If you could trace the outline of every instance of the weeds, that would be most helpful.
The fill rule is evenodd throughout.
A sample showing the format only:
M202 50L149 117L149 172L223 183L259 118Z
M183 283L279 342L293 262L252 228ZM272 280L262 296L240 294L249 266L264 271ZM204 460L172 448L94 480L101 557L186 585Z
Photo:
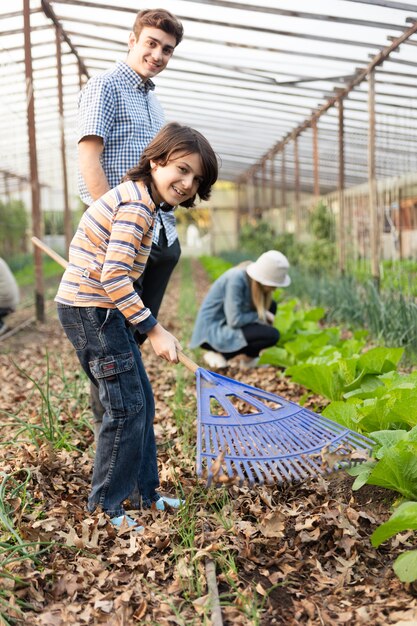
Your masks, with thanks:
M13 593L16 589L21 589L30 585L23 577L13 573L17 563L21 566L27 561L31 561L36 565L40 564L40 558L44 553L48 552L53 544L52 542L28 542L23 539L17 529L15 518L19 510L19 518L29 503L27 489L31 479L31 473L27 468L8 474L4 472L0 472L0 525L3 530L0 540L0 578L2 582L0 590L0 623L8 625L14 623L16 616L20 618L24 616L23 610L34 610L32 605ZM9 615L14 615L13 620Z
M91 430L89 422L81 416L81 420L77 418L77 425L68 415L66 421L63 416L62 406L66 406L69 400L74 400L79 410L79 388L73 383L69 383L65 377L61 377L62 385L62 391L58 393L55 386L52 391L51 382L51 377L58 375L51 372L49 356L46 353L46 373L43 381L38 381L14 362L14 365L21 376L31 382L33 386L30 396L19 408L16 414L4 411L0 412L7 418L7 427L15 426L15 441L26 441L19 438L23 435L39 449L42 444L49 442L55 450L64 449L68 450L79 449L72 441L74 432L87 424ZM26 409L33 403L40 406L36 415L37 421L30 422L25 418L20 418L19 413L27 413ZM40 395L41 404L33 402L35 394ZM3 446L11 442L2 442Z
M388 346L400 346L405 348L408 360L415 361L417 353L417 306L413 299L405 296L399 291L387 288L379 292L374 283L370 281L360 283L350 276L335 279L327 276L312 276L294 269L292 269L292 284L288 289L290 293L308 301L315 306L324 306L327 310L327 321L348 324L356 328L360 327L368 329L375 340L382 341Z

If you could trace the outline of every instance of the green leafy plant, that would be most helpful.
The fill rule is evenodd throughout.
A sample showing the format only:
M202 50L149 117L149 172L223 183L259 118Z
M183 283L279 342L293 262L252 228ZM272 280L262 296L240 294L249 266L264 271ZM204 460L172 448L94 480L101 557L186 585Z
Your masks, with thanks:
M349 473L357 478L352 487L355 491L367 483L396 491L409 500L417 500L417 426L410 430L386 430L371 432L370 436L375 442L374 455L376 459L350 469Z
M289 367L286 371L286 375L290 376L294 381L305 386L315 392L333 400L339 400L343 398L344 394L360 387L363 381L369 381L379 375L395 369L403 353L403 349L377 347L361 355L355 354L345 357L342 351L336 349L329 354L308 357L304 363Z
M310 213L308 222L309 226L309 230L316 239L321 240L325 240L331 242L335 242L335 226L334 217L330 208L321 200Z
M15 254L21 253L22 250L27 250L26 243L26 233L28 226L28 214L25 205L22 200L12 199L7 202L0 201L0 256L4 257L8 259Z
M417 442L411 442L401 441L386 451L382 459L380 459L372 469L367 479L367 484L379 486L396 491L408 499L413 500L417 500Z
M371 536L372 545L377 548L385 541L398 533L409 530L417 530L417 502L403 502L394 512L388 521L378 527ZM399 555L394 564L394 570L399 579L403 582L409 583L417 580L417 550L411 550Z
M392 371L378 376L371 374L364 376L359 387L342 395L347 401L342 400L330 403L324 410L323 414L330 419L368 434L374 431L393 429L403 429L408 430L417 425L417 400L416 371L408 375L403 375L395 371Z
M255 257L268 250L275 248L276 232L269 222L261 220L251 221L243 225L240 231L239 238L239 248L244 250L249 254Z

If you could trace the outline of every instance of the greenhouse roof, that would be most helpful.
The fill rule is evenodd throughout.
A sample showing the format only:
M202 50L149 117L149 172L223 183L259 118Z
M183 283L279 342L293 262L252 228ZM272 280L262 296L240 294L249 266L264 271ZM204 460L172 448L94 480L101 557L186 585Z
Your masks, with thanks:
M376 176L386 177L416 170L417 66L417 11L415 5L403 2L376 0L263 0L259 2L216 0L149 0L141 6L131 0L121 2L70 0L30 0L31 46L33 70L33 88L26 89L23 0L16 0L11 10L2 2L0 52L1 109L0 134L2 160L0 167L0 193L5 194L30 183L30 167L27 116L27 94L34 93L39 183L59 205L63 187L62 176L60 108L63 112L69 192L76 196L76 118L78 90L85 79L126 58L127 40L137 10L165 6L183 22L185 34L166 70L155 78L156 93L166 112L166 118L191 125L207 136L220 158L222 180L242 181L250 175L278 176L284 149L289 170L297 149L302 190L313 191L315 167L319 169L321 191L331 191L338 187L339 97L343 94L345 161L345 186L353 186L367 180L368 121L368 74L375 67L375 108L377 137ZM60 104L57 86L56 25L61 27L63 100ZM287 185L294 184L294 175L288 171ZM298 136L296 148L293 139Z

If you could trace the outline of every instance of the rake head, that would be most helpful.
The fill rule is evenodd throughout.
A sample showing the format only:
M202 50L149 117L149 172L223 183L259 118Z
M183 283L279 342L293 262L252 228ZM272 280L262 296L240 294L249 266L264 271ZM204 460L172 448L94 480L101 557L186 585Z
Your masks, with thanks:
M198 413L197 453L197 475L207 477L207 482L260 484L269 483L299 482L362 462L369 458L374 442L368 438L279 396L203 369L196 370Z

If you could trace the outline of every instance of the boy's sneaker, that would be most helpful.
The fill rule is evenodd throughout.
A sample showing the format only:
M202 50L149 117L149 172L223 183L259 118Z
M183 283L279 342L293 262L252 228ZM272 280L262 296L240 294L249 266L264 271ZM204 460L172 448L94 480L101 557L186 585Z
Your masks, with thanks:
M203 354L203 359L207 365L208 364L210 368L214 369L223 368L227 366L227 362L224 356L217 352L209 351Z
M155 503L156 509L162 511L166 510L166 507L176 509L180 508L181 506L185 504L185 500L175 498L171 498L166 496L161 496Z
M0 336L6 333L9 329L9 328L6 323L2 320L0 320Z
M122 528L122 526L126 526L126 528L132 528L136 532L140 532L144 531L144 527L139 525L136 521L127 515L120 516L114 517L110 519L111 523L118 529Z

